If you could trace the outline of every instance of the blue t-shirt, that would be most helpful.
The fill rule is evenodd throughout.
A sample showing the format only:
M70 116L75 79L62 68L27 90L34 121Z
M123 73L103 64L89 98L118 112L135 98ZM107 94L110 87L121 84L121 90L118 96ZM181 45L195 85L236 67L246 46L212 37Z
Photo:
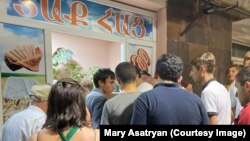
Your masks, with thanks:
M92 92L87 95L86 102L87 107L91 115L91 120L93 128L99 128L102 114L103 108L104 105L107 100L107 99L101 91L97 88L95 88Z
M152 124L157 125L179 125L177 124L186 125L196 125L209 124L208 116L205 108L200 98L196 95L187 91L187 90L180 88L179 84L173 83L162 83L156 85L152 90L142 93L137 99L134 104L133 113L132 117L131 124L140 125Z

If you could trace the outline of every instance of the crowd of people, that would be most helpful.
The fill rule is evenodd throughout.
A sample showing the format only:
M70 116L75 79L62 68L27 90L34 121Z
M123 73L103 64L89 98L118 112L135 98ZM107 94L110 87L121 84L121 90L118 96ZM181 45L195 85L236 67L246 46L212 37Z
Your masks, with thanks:
M65 78L58 80L54 85L34 85L30 92L30 104L28 108L11 116L6 122L3 128L2 137L2 141L52 141L56 140L69 141L74 141L78 140L85 141L95 141L99 140L99 133L100 125L208 125L212 124L223 125L239 124L250 125L250 50L245 55L242 69L236 66L230 66L227 74L230 78L228 82L225 86L217 81L214 75L216 67L216 59L212 52L203 53L193 59L190 63L191 65L190 76L194 83L199 83L202 87L202 91L200 97L190 89L184 88L188 85L183 85L182 75L184 66L181 58L173 54L162 54L157 60L155 70L154 78L147 72L141 69L129 62L122 62L117 65L114 72L108 68L101 68L93 75L93 85L90 82L80 83L70 78ZM119 85L120 93L115 95L112 93L115 87L116 81Z

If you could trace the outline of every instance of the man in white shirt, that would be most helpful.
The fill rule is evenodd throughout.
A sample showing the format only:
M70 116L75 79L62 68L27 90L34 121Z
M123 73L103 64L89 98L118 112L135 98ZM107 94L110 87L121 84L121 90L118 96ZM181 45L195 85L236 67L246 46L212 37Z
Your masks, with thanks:
M27 141L31 135L38 132L42 127L45 122L46 119L47 103L49 92L50 94L51 86L49 85L35 85L31 88L30 97L31 101L31 105L28 108L13 115L8 119L3 127L2 138L3 141Z
M212 53L208 52L209 53L204 53L200 55L193 59L191 63L192 67L190 74L190 77L195 81L193 82L200 83L203 87L203 91L202 89L201 97L203 104L204 104L207 111L208 117L209 115L210 124L230 124L231 122L231 106L230 97L228 92L226 88L215 79L213 74L215 69L216 60L215 57Z
M231 85L229 89L230 96L231 100L231 105L232 111L234 115L234 118L237 118L242 108L243 108L240 103L238 97L237 92L237 88L235 86L235 80ZM246 52L246 53L244 57L243 66L245 67L250 66L250 51ZM234 119L231 120L234 121Z

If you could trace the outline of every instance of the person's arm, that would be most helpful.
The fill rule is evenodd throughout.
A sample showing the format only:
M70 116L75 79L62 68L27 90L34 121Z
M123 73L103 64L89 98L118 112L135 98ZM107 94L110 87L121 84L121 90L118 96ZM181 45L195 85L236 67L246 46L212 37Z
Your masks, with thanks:
M231 103L231 108L232 112L231 117L232 115L231 120L231 121L235 121L233 120L237 117L235 117L236 111L237 99L236 95L237 91L237 88L235 86L235 80L230 86L228 91L229 91Z
M232 107L231 110L231 123L233 123L235 119L236 106L234 107Z
M218 122L217 117L216 98L214 93L210 91L204 91L206 92L202 92L201 97L201 99L205 107L209 118L210 124L217 124Z
M193 92L193 88L191 83L189 83L186 88L186 90L190 91L188 92Z
M91 115L87 107L86 108L86 126L91 128L92 126L91 119Z
M103 109L103 107L107 99L105 98L107 97L101 96L103 97L98 97L98 98L94 100L92 107L92 112L91 116L92 120L92 125L94 129L95 127L95 129L100 127L101 118Z
M209 120L211 125L215 125L218 124L218 116L216 115L211 115L213 116L209 116Z

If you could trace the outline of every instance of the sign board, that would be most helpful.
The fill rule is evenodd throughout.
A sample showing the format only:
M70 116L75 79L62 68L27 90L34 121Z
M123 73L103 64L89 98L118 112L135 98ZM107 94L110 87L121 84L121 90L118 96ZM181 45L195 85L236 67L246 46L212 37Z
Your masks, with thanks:
M27 18L53 24L65 25L70 26L75 26L81 29L101 33L110 34L118 36L123 36L128 37L134 39L153 41L153 18L112 7L104 5L90 1L84 0L43 0L29 1L11 0L7 9L7 14L11 16L15 16Z

